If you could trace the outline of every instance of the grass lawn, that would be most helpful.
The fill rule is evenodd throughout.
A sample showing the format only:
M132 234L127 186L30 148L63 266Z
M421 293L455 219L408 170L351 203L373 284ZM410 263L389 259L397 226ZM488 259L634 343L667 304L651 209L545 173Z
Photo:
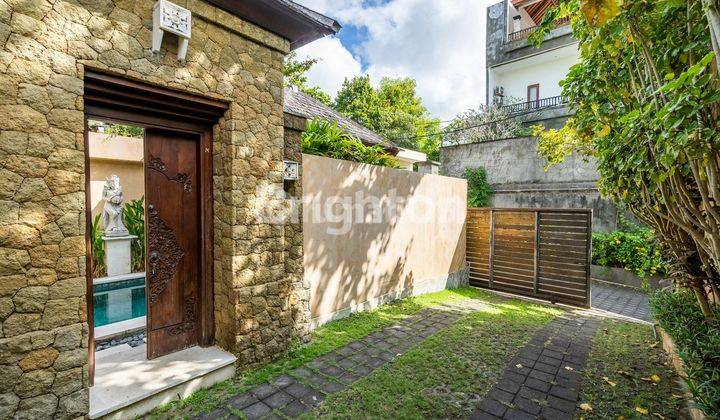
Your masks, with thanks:
M404 299L381 307L372 311L358 313L344 319L329 323L315 330L310 344L293 348L283 357L258 369L240 372L232 379L219 383L208 389L198 391L186 399L172 402L155 410L149 414L150 418L185 418L210 411L218 407L230 398L268 380L273 377L287 372L329 352L368 335L373 332L395 324L405 318L426 308L471 299L481 299L489 302L499 300L493 295L470 287L453 290L449 290L417 297ZM538 309L531 312L548 317L547 313ZM464 324L465 329L471 328L473 324ZM492 341L488 338L487 345L491 345Z
M579 412L578 416L590 419L646 418L650 416L660 419L677 417L679 400L673 395L679 395L677 377L671 365L666 364L665 355L650 326L617 321L606 319L603 323L594 339L581 390L580 403L586 403L590 405L591 410Z
M329 396L317 410L305 417L378 418L433 418L466 417L473 412L481 399L498 379L511 359L536 331L561 312L556 309L523 301L513 300L493 305L465 316L449 327L433 335L392 363L379 369L371 375L360 380L347 390Z

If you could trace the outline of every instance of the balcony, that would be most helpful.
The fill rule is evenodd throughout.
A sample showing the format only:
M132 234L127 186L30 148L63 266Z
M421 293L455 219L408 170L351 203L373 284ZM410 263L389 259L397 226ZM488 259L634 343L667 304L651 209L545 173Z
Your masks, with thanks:
M565 105L569 103L568 99L561 95L536 100L502 106L502 109L511 115L553 107Z
M521 30L510 33L507 36L507 43L512 42L520 40L526 39L540 27L538 26L533 26ZM555 26L558 27L569 25L570 21L568 16L555 21Z

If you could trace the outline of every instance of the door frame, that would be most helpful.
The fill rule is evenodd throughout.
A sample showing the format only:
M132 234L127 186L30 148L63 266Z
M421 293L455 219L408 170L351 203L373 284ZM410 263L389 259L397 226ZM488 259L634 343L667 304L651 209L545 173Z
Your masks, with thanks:
M92 221L90 199L90 169L88 120L92 119L138 126L145 128L157 128L170 131L198 135L200 143L198 161L200 176L200 257L201 262L200 297L200 335L199 344L204 347L212 345L214 340L214 298L213 281L214 249L213 174L213 127L229 107L227 102L167 89L104 73L86 70L85 79L84 143L85 165L85 186L87 313L89 331L88 356L89 378L92 387L95 366L93 304L92 251L90 234Z

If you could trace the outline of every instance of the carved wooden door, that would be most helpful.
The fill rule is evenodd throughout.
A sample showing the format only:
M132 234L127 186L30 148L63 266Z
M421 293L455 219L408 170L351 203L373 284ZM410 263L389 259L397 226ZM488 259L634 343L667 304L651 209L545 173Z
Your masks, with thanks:
M145 139L146 225L147 242L146 255L146 268L148 312L147 319L148 358L154 358L198 344L200 337L200 293L201 277L200 260L201 256L200 237L201 222L199 184L199 154L200 140L199 135L185 134L147 128Z

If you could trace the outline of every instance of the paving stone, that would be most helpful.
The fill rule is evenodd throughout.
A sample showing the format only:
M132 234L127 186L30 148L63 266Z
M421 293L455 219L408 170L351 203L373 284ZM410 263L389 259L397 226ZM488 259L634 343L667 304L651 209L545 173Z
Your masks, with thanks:
M262 400L266 404L272 408L275 409L283 407L295 399L287 393L283 391L279 391L274 394Z
M319 388L328 380L324 377L319 375L315 375L308 378L306 378L306 380L309 384L315 388Z
M521 411L519 410L510 408L508 409L502 419L513 420L535 420L535 416Z
M572 402L576 402L580 393L574 389L556 385L554 385L550 390L550 394L555 396Z
M268 384L262 384L254 389L252 392L255 396L256 397L261 400L273 394L277 391L277 389Z
M331 365L329 362L316 359L308 363L306 366L311 369L317 370L321 370Z
M258 402L258 398L251 392L248 392L235 396L228 401L228 404L234 408L241 410L257 402Z
M222 407L212 411L208 413L203 414L195 418L201 420L219 420L227 418L231 416L230 412L226 407Z
M287 405L280 410L283 414L291 418L295 418L299 417L303 414L311 410L311 407L301 402L296 400Z
M259 419L264 416L270 413L272 410L271 408L262 402L258 402L251 405L242 410L242 411L247 418L249 420Z
M301 402L307 405L314 407L318 406L324 401L325 397L322 393L315 391L299 398Z
M351 369L356 365L357 365L357 362L350 358L346 358L337 362L337 365L342 368L346 370Z
M351 348L346 346L342 348L337 351L338 354L344 356L342 357L346 357L356 352Z
M328 376L335 377L340 376L346 372L345 370L337 366L329 366L324 369L320 370L321 373Z
M475 410L470 417L471 420L491 420L502 419L502 417L496 416L481 410Z
M486 399L481 402L479 409L484 411L493 415L500 416L504 414L507 409L505 405L498 401L493 399Z
M487 394L488 398L503 402L507 402L508 403L512 402L515 396L514 393L508 392L498 388L495 388Z
M357 363L365 363L370 360L373 356L369 355L367 352L363 351L350 356L349 358Z
M533 369L539 370L543 372L551 374L555 374L558 370L558 367L539 362L537 362L534 367Z
M549 365L557 368L558 367L563 363L562 359L558 359L550 357L543 355L539 358L537 363L541 363Z
M360 379L361 379L361 376L354 373L348 372L336 379L339 381L347 385L349 385L355 382Z
M551 407L544 407L540 413L539 417L544 420L557 420L561 419L568 418L568 413L555 409Z
M347 386L341 382L335 381L327 381L319 387L320 390L327 394L338 392L344 390Z
M366 364L372 368L377 368L386 364L388 362L387 361L380 358L371 358Z
M513 401L513 405L517 408L529 414L535 415L540 413L541 409L540 405L536 402L519 396Z
M565 412L570 413L574 412L576 406L576 402L572 402L550 395L547 400L548 402L548 406L557 410Z
M532 400L533 399L541 401L547 399L547 393L545 392L523 386L517 394L520 398L521 397Z
M309 394L317 392L310 387L304 384L300 383L295 383L284 389L285 392L294 397L299 399Z
M291 375L300 378L306 378L313 375L314 374L312 371L305 367L301 367L295 369L290 372Z
M549 374L548 373L533 369L534 370L531 370L528 376L529 378L533 378L541 381L548 382L552 382L555 377L555 375Z
M496 387L503 390L514 394L518 392L522 385L518 383L508 379L502 379L501 381L496 384Z
M281 375L273 381L273 385L278 388L283 388L288 386L296 382L295 378L289 375Z
M373 372L372 368L366 365L355 365L357 366L353 367L353 372L361 376L366 376Z

